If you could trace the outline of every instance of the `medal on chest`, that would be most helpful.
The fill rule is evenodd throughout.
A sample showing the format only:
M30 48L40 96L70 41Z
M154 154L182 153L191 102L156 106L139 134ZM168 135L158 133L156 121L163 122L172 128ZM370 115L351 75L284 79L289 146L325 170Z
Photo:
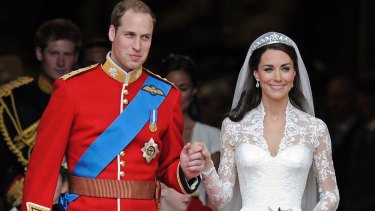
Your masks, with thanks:
M150 113L149 129L150 131L154 133L155 132L157 131L157 110L153 109L152 109Z
M153 139L152 137L148 142L147 141L142 149L143 155L143 157L146 159L147 163L150 163L152 159L154 159L159 152L158 146Z

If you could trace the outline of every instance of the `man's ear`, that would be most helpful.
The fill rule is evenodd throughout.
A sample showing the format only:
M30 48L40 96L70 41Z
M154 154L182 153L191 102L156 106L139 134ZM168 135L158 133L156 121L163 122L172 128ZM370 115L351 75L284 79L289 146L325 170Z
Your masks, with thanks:
M42 53L43 55L42 49L40 47L36 47L35 49L35 53L37 60L41 62L43 58Z
M116 33L116 30L114 26L112 25L110 25L108 33L109 40L112 42L114 41Z

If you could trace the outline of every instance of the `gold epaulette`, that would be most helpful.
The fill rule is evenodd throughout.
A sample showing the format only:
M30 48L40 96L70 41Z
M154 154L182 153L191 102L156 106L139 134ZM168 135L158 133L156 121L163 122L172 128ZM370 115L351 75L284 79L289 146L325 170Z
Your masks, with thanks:
M22 76L24 77L19 77L19 78L1 86L0 89L0 97L9 96L11 92L13 89L21 86L32 82L34 79L34 78L26 76Z
M68 73L60 77L60 79L65 80L66 80L74 76L80 75L81 74L87 71L91 70L99 65L99 63L98 63L82 68L79 69Z
M24 166L28 165L29 160L29 156L31 153L32 148L35 143L36 132L39 121L38 120L26 129L23 129L21 125L17 110L16 102L13 95L12 91L16 88L31 83L35 78L24 76L26 77L21 77L4 85L0 87L0 134L11 152L16 155L19 162ZM5 114L9 116L10 120L10 124L15 128L16 132L15 136L13 137L10 136L7 125L5 124L5 120L4 116ZM27 158L23 155L23 150L27 149ZM10 97L9 103L6 103L5 97Z
M173 82L170 81L165 78L164 78L159 75L154 73L147 69L143 68L147 73L167 83L170 84L177 89L178 89Z

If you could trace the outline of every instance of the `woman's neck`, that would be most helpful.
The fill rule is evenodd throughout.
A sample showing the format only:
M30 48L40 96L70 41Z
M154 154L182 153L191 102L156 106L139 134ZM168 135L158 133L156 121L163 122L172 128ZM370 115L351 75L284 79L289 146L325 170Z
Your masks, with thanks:
M275 120L284 119L285 117L285 113L288 102L288 98L280 100L275 100L263 99L262 97L262 101L266 115L269 118Z
M195 122L187 113L184 113L184 127L186 128L192 126L194 126Z

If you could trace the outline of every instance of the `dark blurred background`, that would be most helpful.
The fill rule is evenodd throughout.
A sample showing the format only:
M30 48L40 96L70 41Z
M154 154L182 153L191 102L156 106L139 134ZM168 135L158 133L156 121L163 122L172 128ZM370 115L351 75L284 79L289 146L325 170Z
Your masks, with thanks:
M250 43L260 34L269 31L278 31L289 35L298 45L311 76L315 80L337 72L346 72L353 75L375 69L375 64L371 62L375 58L372 50L375 46L375 40L373 36L375 28L375 2L370 0L318 0L314 1L300 0L240 0L236 1L220 0L150 0L146 1L153 9L157 17L157 21L152 48L148 62L146 66L152 67L157 66L161 59L171 52L190 54L198 63L203 77L210 77L230 73L236 74L241 66ZM2 1L0 8L0 53L15 53L20 55L31 72L37 64L33 51L33 35L39 25L47 19L62 17L70 19L79 25L83 31L84 39L95 37L107 37L110 13L114 4L119 0L104 0L100 1L84 0L37 0L29 1L23 0Z

